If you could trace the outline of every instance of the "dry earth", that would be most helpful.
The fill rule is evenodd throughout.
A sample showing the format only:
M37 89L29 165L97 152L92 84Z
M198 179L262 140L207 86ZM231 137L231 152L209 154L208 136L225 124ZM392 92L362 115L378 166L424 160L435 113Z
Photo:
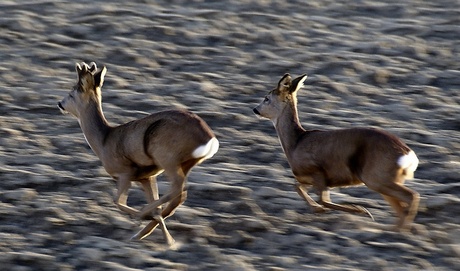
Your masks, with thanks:
M2 270L453 270L460 267L460 132L460 4L457 0L423 1L256 1L63 1L0 1L0 261ZM119 124L159 110L176 107L188 108L202 116L213 127L222 145L217 155L192 171L188 181L189 198L166 223L177 241L176 247L167 249L159 229L142 242L130 242L129 237L143 225L118 211L112 200L115 186L87 145L75 118L59 114L56 104L75 84L74 63L94 61L109 68L102 94L106 116L112 124ZM415 234L402 234L381 230L395 221L390 209L379 195L363 187L333 190L332 200L363 205L373 213L375 219L332 211L316 216L294 191L293 178L271 123L257 118L251 110L287 71L294 76L307 72L310 76L299 96L300 119L307 129L361 126L381 127L400 136L415 150L421 161L416 178L407 185L422 194ZM142 191L137 186L131 193L130 204L137 206L144 204ZM161 192L167 190L167 180L159 178Z

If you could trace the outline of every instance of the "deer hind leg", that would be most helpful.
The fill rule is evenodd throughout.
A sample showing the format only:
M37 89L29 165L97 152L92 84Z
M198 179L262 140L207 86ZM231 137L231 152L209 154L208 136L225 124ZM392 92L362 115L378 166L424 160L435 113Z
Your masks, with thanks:
M400 224L405 218L405 212L404 208L398 199L388 196L382 194L383 198L388 202L395 212L398 218L398 223L396 224Z
M187 193L184 190L180 195L179 197L175 197L172 201L170 201L166 208L164 210L160 215L155 216L155 220L159 223L162 228L162 229L165 234L165 238L167 241L168 245L172 245L175 241L169 233L164 222L164 218L165 219L173 214L176 209L185 201Z
M196 163L197 160L191 160L181 165L181 169L178 173L169 175L169 176L176 175L172 180L173 187L172 185L171 191L176 191L169 193L174 195L165 209L161 212L161 216L157 216L157 220L152 220L149 224L131 238L141 240L150 234L158 225L163 220L172 215L179 206L186 200L187 194L185 190L185 179L191 169ZM156 204L156 202L153 203Z
M158 225L162 221L173 214L176 209L185 201L187 193L184 190L180 196L173 199L161 213L161 217L155 217L158 219L154 220L153 220L140 231L133 236L132 239L136 239L141 240L151 234ZM167 237L166 240L167 240L169 245L173 244L174 242L174 238L173 240L171 236L170 241L169 242Z
M160 206L166 203L171 201L180 195L184 189L185 183L185 177L181 170L171 172L167 172L165 171L167 175L171 181L171 187L169 192L161 197L157 200L151 203L146 206L139 212L138 216L141 218L151 215L152 212Z
M131 179L127 177L122 177L117 180L118 188L117 194L114 201L117 205L119 209L133 216L137 216L141 212L127 205L128 192L131 185ZM158 190L156 180L154 177L152 179L140 180L145 192L146 198L149 203L152 203L156 200L158 200ZM163 220L159 218L159 222L162 228L164 236L168 243L169 244L174 243L174 240L169 233ZM151 231L152 233L158 222L149 232L150 235ZM156 216L154 221L158 220ZM142 237L145 238L148 234ZM149 223L147 227L151 224Z
M381 193L395 211L399 219L396 224L396 230L405 230L413 221L417 213L420 197L418 193L398 183L388 183L380 187L375 191Z
M323 188L325 189L320 190L320 202L323 206L328 208L347 212L368 215L373 221L374 219L371 213L365 208L361 206L355 205L345 205L333 203L331 202L330 197L329 190L326 189L328 188Z

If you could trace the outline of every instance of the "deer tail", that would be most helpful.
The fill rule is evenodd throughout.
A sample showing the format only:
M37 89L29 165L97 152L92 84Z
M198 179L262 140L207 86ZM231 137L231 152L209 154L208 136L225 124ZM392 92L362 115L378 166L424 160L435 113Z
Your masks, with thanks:
M406 179L413 179L415 170L417 169L419 161L414 151L411 150L410 152L402 156L398 159L397 163L403 171L405 176L406 176Z

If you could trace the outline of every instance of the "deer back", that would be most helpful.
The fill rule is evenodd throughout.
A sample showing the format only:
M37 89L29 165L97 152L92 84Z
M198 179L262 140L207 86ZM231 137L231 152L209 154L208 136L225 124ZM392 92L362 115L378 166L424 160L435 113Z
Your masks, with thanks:
M114 150L117 157L123 157L133 163L140 165L149 165L154 163L163 168L169 163L181 163L190 159L195 158L192 154L198 147L204 145L215 137L212 131L206 123L197 115L190 112L178 110L169 110L152 114L146 117L114 128L107 137L106 141L108 153L105 156L113 157Z
M333 186L350 185L359 183L363 172L377 171L386 172L396 172L400 166L397 160L411 151L409 147L405 144L397 137L384 131L370 128L353 128L328 131L306 131L299 139L298 143L293 151L287 156L295 175L307 175L314 172L320 172L326 179L330 180L328 185Z

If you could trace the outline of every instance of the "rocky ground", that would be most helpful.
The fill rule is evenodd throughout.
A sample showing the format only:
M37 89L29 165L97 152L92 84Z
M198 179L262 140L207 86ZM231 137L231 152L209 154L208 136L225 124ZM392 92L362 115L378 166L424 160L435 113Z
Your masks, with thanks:
M460 266L460 116L460 5L458 1L349 1L138 1L32 1L0 1L0 262L4 270L323 270L453 270ZM76 119L60 113L55 105L75 84L74 64L81 61L93 61L108 68L103 93L104 111L111 124L119 124L163 109L186 108L201 115L214 130L221 143L220 151L211 159L194 169L188 179L188 199L166 223L177 242L173 248L167 248L159 229L143 241L129 241L130 236L145 225L120 212L113 202L115 186L85 141ZM349 202L367 207L375 217L375 223L366 217L333 211L316 215L294 191L294 180L271 123L256 117L251 110L287 71L295 76L308 72L309 77L299 95L300 119L306 129L330 129L338 127L369 126L385 129L398 135L419 155L420 163L415 179L407 184L422 195L414 234L402 234L384 230L395 221L390 208L381 196L362 186L333 190L332 199L338 203ZM140 187L131 191L130 204L139 207L145 204ZM161 193L168 188L167 179L159 177Z

